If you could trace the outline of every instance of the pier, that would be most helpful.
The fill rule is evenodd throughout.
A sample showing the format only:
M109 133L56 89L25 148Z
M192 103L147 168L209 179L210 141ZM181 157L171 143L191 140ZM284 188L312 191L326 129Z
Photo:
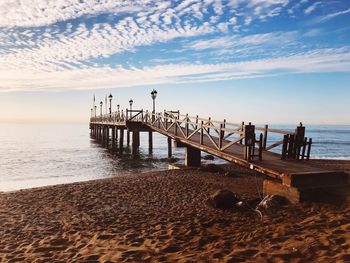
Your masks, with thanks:
M185 147L185 166L196 167L201 166L201 151L255 171L266 176L263 186L265 194L276 194L284 196L294 203L305 200L321 190L334 189L348 185L348 176L345 172L326 170L314 163L310 159L312 144L312 138L305 138L305 128L301 123L292 131L272 129L267 125L260 127L247 122L235 123L224 120L220 121L183 114L178 111L151 112L142 110L121 110L102 115L102 107L100 116L92 116L90 122L91 136L106 147L110 147L123 154L124 145L129 146L131 133L131 144L132 154L136 155L140 144L140 132L148 133L149 152L153 150L153 132L157 132L167 137L168 157L172 156L172 147ZM280 138L274 141L270 138Z

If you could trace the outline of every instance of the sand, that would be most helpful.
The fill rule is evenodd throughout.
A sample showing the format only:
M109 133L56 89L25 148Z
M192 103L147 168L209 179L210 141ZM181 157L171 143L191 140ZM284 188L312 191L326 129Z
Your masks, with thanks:
M249 170L232 167L230 177L217 173L195 170L176 170L130 175L101 180L24 190L0 195L0 262L286 262L350 262L350 206L347 202L339 203L307 203L285 206L275 211L264 213L262 218L256 213L248 209L227 211L215 209L207 204L208 196L218 189L229 189L240 195L243 200L253 200L261 197L262 179Z

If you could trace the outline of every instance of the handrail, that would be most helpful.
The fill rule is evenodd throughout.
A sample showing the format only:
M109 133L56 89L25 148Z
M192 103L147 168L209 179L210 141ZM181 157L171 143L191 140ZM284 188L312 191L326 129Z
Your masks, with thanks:
M223 152L229 150L229 148L236 144L245 145L246 131L244 122L240 123L232 123L225 120L223 121L212 120L211 118L202 118L198 116L193 116L186 114L182 114L178 111L167 111L154 113L146 110L131 110L127 109L89 118L91 123L112 124L117 124L126 125L126 121L130 122L134 121L141 122L151 127L161 130L165 133L172 133L177 137L187 140L197 140L198 144L203 144L204 137L208 139L207 142L211 143L211 146L218 150ZM267 125L264 127L254 127L255 131L261 132L262 143L258 139L254 145L258 144L260 150L269 151L285 143L284 138L281 138L276 141L268 140L268 134L277 134L285 136L294 136L296 132L276 129L271 129ZM131 113L137 113L134 115ZM214 130L215 137L213 134Z

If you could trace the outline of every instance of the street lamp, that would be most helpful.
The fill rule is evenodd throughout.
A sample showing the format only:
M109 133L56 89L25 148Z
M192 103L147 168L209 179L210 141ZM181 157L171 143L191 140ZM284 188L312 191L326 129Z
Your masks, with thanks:
M111 92L110 95L108 97L110 103L109 112L111 118L112 108L112 104L111 106L113 96L112 96Z
M132 110L132 108L133 100L131 98L129 101L130 106L130 110Z
M117 108L118 113L119 113L120 105L118 103Z
M96 114L94 114L96 118L97 112L97 106L95 104L94 109L94 113Z
M103 103L104 102L100 101L100 115L102 118L102 109Z
M153 113L155 113L155 100L157 96L157 92L154 88L151 93L151 95L153 102Z
M93 116L93 108L91 108L91 119Z
M132 110L133 100L131 99L129 100L130 110L130 119L132 116Z

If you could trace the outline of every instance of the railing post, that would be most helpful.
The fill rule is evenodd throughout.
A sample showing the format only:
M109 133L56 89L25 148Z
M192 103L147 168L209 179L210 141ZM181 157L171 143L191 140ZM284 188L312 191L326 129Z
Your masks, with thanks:
M198 118L199 118L197 114L196 117L196 127L195 125L196 129L198 129Z
M241 131L243 134L244 130L244 122L242 122L241 125ZM240 142L240 144L243 144L243 139L241 139Z
M222 128L226 128L226 119L224 119L223 123ZM223 129L222 132L221 136L223 139L225 135L225 131Z
M204 136L203 131L203 123L205 122L201 121L200 128L200 144L203 145L203 134Z
M186 114L186 115L186 119L185 128L186 140L188 138L189 132L188 116L188 114Z
M219 133L219 148L220 152L222 148L222 143L223 139L222 132L223 124L220 124Z
M266 150L267 142L268 129L268 125L265 125L265 127L263 139L263 149Z
M208 118L208 123L207 123L209 127L211 124L211 117ZM206 128L208 129L208 133L210 136L210 128Z
M178 129L177 125L178 121L178 117L175 117L175 129L174 127L175 132L175 136L177 136L177 129Z
M250 125L245 125L244 130L245 135L244 152L244 158L249 161L251 160L254 154L255 140L255 126L250 123L248 124Z
M307 156L307 160L311 159L310 158L311 148L312 142L312 138L310 138L308 144Z
M303 161L306 156L305 155L307 144L307 138L305 137L302 148L302 154L301 158Z
M304 141L305 135L305 127L300 122L300 126L297 127L295 135L295 141L294 145L295 145L293 153L293 157L296 159L299 159L300 155L301 147Z
M264 138L262 133L260 133L259 146L259 160L262 161L262 157L263 145L263 138Z
M289 138L289 134L285 134L283 140L282 153L281 158L282 160L286 159L288 147Z

